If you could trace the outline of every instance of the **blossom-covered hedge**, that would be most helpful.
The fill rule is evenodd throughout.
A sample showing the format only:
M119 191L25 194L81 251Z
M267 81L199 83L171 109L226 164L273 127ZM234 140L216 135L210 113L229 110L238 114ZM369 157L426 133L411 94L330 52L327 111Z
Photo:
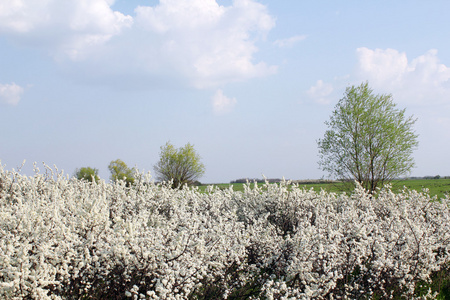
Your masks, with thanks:
M156 185L144 174L130 189L123 183L92 183L71 178L50 170L28 177L0 167L0 298L11 299L290 299L362 299L409 298L434 297L429 289L430 277L447 268L449 257L450 227L449 198L434 202L427 194L410 191L395 194L388 189L380 191L374 198L359 187L349 196L302 189L284 182L261 187L247 185L244 192L211 188L204 192L187 188L175 190L166 185Z

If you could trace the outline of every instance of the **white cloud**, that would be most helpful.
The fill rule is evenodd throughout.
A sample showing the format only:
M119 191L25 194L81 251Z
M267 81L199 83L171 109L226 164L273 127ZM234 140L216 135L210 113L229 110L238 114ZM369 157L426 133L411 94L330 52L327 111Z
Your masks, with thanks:
M21 43L46 49L52 55L58 58L67 56L72 60L83 59L92 48L107 41L113 36L119 34L123 29L132 25L132 17L124 15L116 11L112 11L110 7L114 2L110 0L45 0L41 1L27 0L11 0L0 3L0 32Z
M213 111L217 114L223 114L231 112L235 106L237 102L236 98L230 98L224 95L222 90L218 89L220 90L217 90L212 99Z
M310 87L307 92L307 93L310 97L314 99L314 101L320 104L328 104L332 101L331 100L328 96L330 96L334 90L332 84L326 83L325 84L322 80L318 80L315 85Z
M274 46L275 45L281 48L286 48L291 47L296 43L300 41L302 41L306 39L306 36L304 35L297 35L292 37L284 39L279 39L274 42Z
M363 80L368 80L370 85L375 89L380 89L386 92L394 94L396 98L403 102L421 104L429 104L448 103L450 98L450 68L445 65L440 63L437 54L437 50L429 50L428 52L409 61L406 54L393 49L377 49L373 50L366 48L357 48L358 64L358 77Z
M154 7L146 6L141 6L136 9L136 23L144 32L143 36L152 40L152 44L147 46L152 54L159 59L159 67L165 69L169 68L184 77L189 78L189 83L198 88L204 88L218 86L231 81L236 81L263 76L274 73L276 69L267 65L263 62L253 63L253 56L258 49L255 44L257 40L264 40L266 34L275 24L274 19L269 15L265 6L250 0L235 0L232 5L227 7L219 5L215 0L197 0L193 1L181 0L161 0L159 5ZM155 65L152 57L148 57L149 72L153 71Z
M258 50L257 43L265 40L266 35L275 25L275 20L268 12L267 7L253 0L235 0L228 6L219 5L215 0L160 0L158 4L153 6L138 6L135 10L135 17L127 16L110 8L114 0L43 0L37 2L33 0L11 0L0 4L0 32L17 42L45 49L49 53L70 72L77 72L87 80L97 80L108 83L126 80L132 81L137 77L147 79L146 85L153 81L166 81L181 82L197 88L205 88L221 86L229 82L240 81L276 73L276 66L270 66L263 62L254 62L254 55Z
M3 103L11 105L17 105L20 100L24 90L22 87L14 83L10 84L0 84L0 103Z
M408 61L405 53L400 53L396 50L392 49L388 49L384 50L380 49L373 50L366 48L358 48L356 51L358 56L359 64L359 70L362 76L366 75L370 77L369 81L373 83L371 84L388 83L393 86L398 85L402 80L404 74L408 68Z

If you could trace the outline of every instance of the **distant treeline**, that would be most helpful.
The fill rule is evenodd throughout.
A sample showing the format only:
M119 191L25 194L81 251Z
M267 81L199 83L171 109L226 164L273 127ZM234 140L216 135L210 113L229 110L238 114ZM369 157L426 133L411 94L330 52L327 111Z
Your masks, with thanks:
M409 177L405 179L413 180L430 179L450 179L450 176L445 176L435 175L437 176L432 176L416 177Z
M255 182L260 183L265 183L266 181L270 183L275 183L280 182L283 180L281 179L266 179L248 178L240 178L242 179L237 179L229 182L232 184L237 183L245 183L249 182L251 183Z
M249 182L251 183L255 182L259 183L263 183L267 182L272 183L278 183L284 180L282 179L277 178L273 179L268 179L248 178L240 178L242 179L238 179L231 181L230 180L230 184L239 183L245 183ZM319 184L330 183L337 182L332 180L318 179L307 179L305 180L290 180L292 183L303 184ZM286 181L289 181L287 178Z

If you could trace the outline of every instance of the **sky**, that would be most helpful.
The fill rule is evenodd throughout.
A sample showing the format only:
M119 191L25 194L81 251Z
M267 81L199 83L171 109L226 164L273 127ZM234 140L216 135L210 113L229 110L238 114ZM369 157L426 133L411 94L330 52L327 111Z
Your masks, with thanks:
M317 141L322 138L327 128L325 124L346 88L367 81L376 94L390 93L398 107L418 119L413 128L419 136L419 146L413 153L416 164L410 176L450 175L450 17L450 1L368 1L354 0L312 1L245 0L0 0L0 163L8 170L19 168L24 160L23 173L32 176L34 161L42 171L42 162L72 175L78 167L98 168L101 179L109 180L108 163L119 158L129 166L151 174L159 158L160 147L169 141L177 147L192 143L207 169L200 181L204 183L224 183L241 178L320 179L329 176L319 168Z

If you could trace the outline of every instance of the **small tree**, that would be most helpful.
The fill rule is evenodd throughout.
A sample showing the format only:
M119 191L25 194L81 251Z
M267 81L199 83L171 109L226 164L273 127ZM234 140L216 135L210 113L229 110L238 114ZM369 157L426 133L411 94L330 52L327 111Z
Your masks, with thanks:
M127 186L131 186L134 182L135 181L134 174L134 168L130 169L122 160L118 159L116 160L111 162L108 167L111 173L111 175L110 179L113 181L123 180L127 182Z
M324 138L318 141L321 168L335 178L350 182L357 181L366 189L372 192L379 186L409 172L415 164L411 153L418 146L417 136L412 128L416 120L405 116L405 109L401 110L397 109L391 95L374 95L367 82L357 86L352 86L347 88L343 98L339 101L330 117L330 121L325 123L329 128L325 133Z
M192 184L204 174L205 170L205 166L200 161L200 157L196 152L193 146L188 143L184 147L177 149L168 141L164 146L161 147L160 158L159 162L154 167L155 172L158 180L165 181L173 180L172 187L174 188L178 188L185 184Z
M76 169L74 176L79 180L86 180L92 182L97 182L101 179L100 178L98 175L98 169L93 168L89 167L83 167L79 169Z

